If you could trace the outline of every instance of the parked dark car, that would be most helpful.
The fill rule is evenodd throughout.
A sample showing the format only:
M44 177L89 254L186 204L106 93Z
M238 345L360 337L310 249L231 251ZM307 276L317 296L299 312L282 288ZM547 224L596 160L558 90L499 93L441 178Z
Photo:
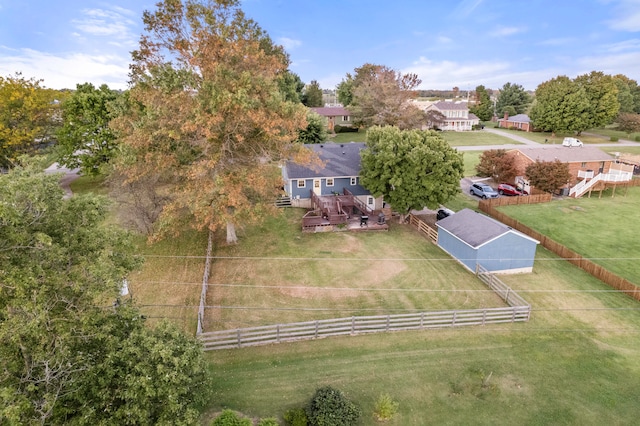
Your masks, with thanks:
M445 218L450 216L450 215L454 214L454 212L448 209L445 208L437 210L436 219L438 221Z
M491 198L496 198L500 195L492 187L486 184L480 183L475 183L470 186L470 193L484 199Z
M527 194L512 185L503 183L498 185L498 192L500 195L517 196L525 195Z

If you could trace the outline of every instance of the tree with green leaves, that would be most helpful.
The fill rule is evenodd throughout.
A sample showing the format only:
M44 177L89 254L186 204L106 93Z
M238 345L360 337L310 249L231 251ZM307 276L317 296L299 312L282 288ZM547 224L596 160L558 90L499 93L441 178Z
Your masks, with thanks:
M312 80L308 85L306 85L303 92L302 101L303 104L308 107L320 107L324 106L322 95L322 91L319 84L316 80Z
M352 94L353 86L353 77L348 72L347 75L338 85L336 89L336 93L337 97L339 103L346 107L351 104L353 97L353 92Z
M101 166L108 163L114 157L117 146L116 141L116 135L109 125L116 112L114 103L120 95L117 91L111 90L104 84L97 88L91 83L77 84L76 90L62 103L62 115L63 125L57 132L58 145L56 150L59 163L73 169L79 167L84 175L98 175L101 171Z
M475 90L475 104L469 108L469 111L474 114L482 121L490 121L494 115L493 106L488 92L483 85L478 85Z
M495 150L487 150L482 153L476 169L478 176L491 177L497 182L513 183L515 181L515 177L523 173L518 170L512 154L506 150L502 149L497 149Z
M0 167L11 167L16 159L22 154L32 153L42 144L48 143L53 135L57 126L56 115L58 108L57 100L64 96L64 93L42 87L42 81L33 78L27 79L19 73L12 76L0 77Z
M531 103L531 98L521 85L507 82L500 90L496 100L496 114L499 116L503 115L506 111L506 107L512 107L515 112L509 115L513 115L525 113Z
M200 343L169 326L148 327L136 308L122 298L118 305L123 278L142 263L129 236L121 230L103 224L107 214L106 200L91 195L77 196L65 201L56 175L46 175L29 166L17 166L7 174L0 174L0 360L0 417L8 424L121 424L196 423L210 383Z
M282 76L288 72L289 59L281 46L277 46L257 24L245 16L238 0L165 0L158 3L156 11L145 11L143 18L146 32L141 38L139 48L133 52L131 100L131 111L118 117L112 124L119 132L122 155L113 170L125 178L116 180L127 185L142 180L156 184L157 191L171 198L163 207L154 226L154 237L170 236L187 223L196 228L214 231L226 226L228 243L237 243L236 225L254 222L276 212L273 202L281 185L278 162L288 159L303 161L312 155L300 144L295 144L299 130L306 127L306 110L302 104L286 100L279 88ZM126 186L117 190L127 191Z
M593 71L590 73L576 77L575 82L583 89L587 97L588 105L586 112L587 121L582 128L578 130L578 135L582 131L592 128L602 127L612 123L618 114L620 106L618 99L618 89L612 77L601 72Z
M401 129L421 128L425 123L424 112L410 102L415 96L414 89L419 85L421 81L416 74L402 74L382 65L365 64L361 67L355 69L355 76L351 85L352 99L348 107L355 126L369 127L376 125L380 126L387 125L396 126Z
M537 160L536 162L529 165L525 170L525 174L531 185L537 189L546 192L553 193L558 191L564 186L568 184L571 178L568 164L556 160L552 162L545 162Z
M460 192L460 180L463 175L463 165L462 154L450 146L439 133L434 131L404 130L389 126L383 127L376 126L368 129L366 148L362 151L361 180L363 186L376 196L384 196L385 201L401 214L401 223L411 210L427 207L434 209L446 202Z
M278 82L280 90L284 97L285 101L296 103L302 102L303 94L305 85L304 84L298 75L288 70L279 77Z
M530 117L535 128L545 131L551 131L553 136L557 132L578 132L589 128L590 120L588 116L589 100L584 88L565 76L560 76L542 83L538 86L535 93L535 99L530 112Z
M299 131L297 142L304 144L316 144L325 142L328 136L327 123L326 119L310 109L307 115L307 127Z

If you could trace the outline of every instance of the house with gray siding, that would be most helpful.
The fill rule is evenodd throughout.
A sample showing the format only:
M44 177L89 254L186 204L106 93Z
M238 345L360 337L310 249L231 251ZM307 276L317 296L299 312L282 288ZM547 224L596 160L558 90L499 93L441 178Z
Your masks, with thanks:
M494 273L532 273L538 241L505 225L500 222L481 213L468 209L464 209L436 222L438 229L438 245L468 269L475 273L477 264Z
M320 197L338 194L343 194L345 189L363 202L372 210L378 210L382 208L382 197L375 198L361 185L359 176L361 167L360 151L365 148L365 143L356 142L344 143L330 143L320 144L307 144L306 147L315 151L322 163L322 167L316 168L309 166L304 166L290 162L286 163L283 169L284 188L285 192L291 199L293 206L311 208L311 192Z

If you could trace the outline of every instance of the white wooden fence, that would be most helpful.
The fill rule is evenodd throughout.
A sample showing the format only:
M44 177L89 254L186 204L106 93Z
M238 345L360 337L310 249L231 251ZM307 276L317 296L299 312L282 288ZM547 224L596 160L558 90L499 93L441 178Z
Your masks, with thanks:
M512 289L505 284L495 275L487 270L478 263L476 266L476 274L481 281L482 281L510 306L513 307L529 306L529 303L519 295Z
M356 335L368 333L468 326L479 326L489 324L519 322L528 321L530 314L530 305L509 307L463 310L434 311L406 314L371 316L359 316L294 323L262 326L240 329L208 332L198 335L206 350L236 348L291 341L315 339L331 336L348 335Z

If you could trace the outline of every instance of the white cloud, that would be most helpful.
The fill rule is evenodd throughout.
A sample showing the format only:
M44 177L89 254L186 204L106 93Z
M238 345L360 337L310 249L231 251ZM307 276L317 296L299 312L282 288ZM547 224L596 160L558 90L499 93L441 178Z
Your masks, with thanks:
M129 59L118 55L92 55L81 53L69 53L58 55L50 54L30 49L8 49L3 46L0 50L0 75L10 75L20 71L27 78L43 79L43 86L56 89L73 88L79 83L90 82L97 86L105 83L112 89L127 89Z
M471 15L474 11L484 0L462 0L454 9L452 16L465 18Z
M130 12L122 8L114 8L114 10L96 9L86 9L82 11L83 17L80 19L75 19L71 21L75 28L88 36L107 37L122 39L132 39L133 35L130 28L135 26L135 21L124 16Z
M294 49L302 45L302 42L299 40L293 39L286 37L281 37L277 39L277 43L283 46L287 51L290 50Z
M640 50L640 39L630 39L626 40L604 46L604 49L609 52L613 52L615 53L624 51L635 50Z
M575 43L576 39L567 37L565 38L555 38L543 40L536 44L539 44L537 45L550 46L558 46L569 45L573 43Z
M441 61L432 61L425 57L421 57L418 61L414 62L413 65L402 70L402 73L416 73L422 81L421 88L426 89L449 89L456 85L465 90L473 88L477 85L482 84L488 87L492 87L487 82L492 80L492 76L502 73L509 69L510 64L506 62L494 61L490 62L486 61L466 63L445 60Z
M509 36L526 31L526 27L508 27L500 26L489 33L490 36L495 37L502 37Z
M636 32L640 30L640 0L620 0L618 5L614 8L615 16L611 19L604 22L612 29L622 31Z

